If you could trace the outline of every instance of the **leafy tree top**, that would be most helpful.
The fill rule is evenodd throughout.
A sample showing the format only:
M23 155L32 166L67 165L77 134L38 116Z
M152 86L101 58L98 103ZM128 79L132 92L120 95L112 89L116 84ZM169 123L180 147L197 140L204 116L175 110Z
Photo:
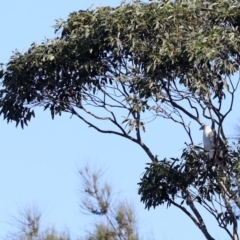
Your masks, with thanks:
M223 95L223 83L228 91L229 87L226 78L238 71L239 59L240 37L238 26L240 6L238 2L220 0L211 2L193 1L150 3L137 2L131 5L125 5L114 8L106 7L71 13L66 21L58 21L55 27L56 32L60 32L60 36L39 44L32 44L28 51L24 53L15 52L5 69L1 71L2 86L1 95L1 114L9 121L21 122L22 126L28 122L34 114L33 106L40 105L51 110L52 115L66 111L72 103L80 107L90 93L96 96L106 86L111 86L113 81L122 81L119 76L126 76L135 80L125 86L129 92L138 92L140 98L148 99L153 96L164 101L169 81L173 84L185 87L193 94L204 96L213 94L220 99Z

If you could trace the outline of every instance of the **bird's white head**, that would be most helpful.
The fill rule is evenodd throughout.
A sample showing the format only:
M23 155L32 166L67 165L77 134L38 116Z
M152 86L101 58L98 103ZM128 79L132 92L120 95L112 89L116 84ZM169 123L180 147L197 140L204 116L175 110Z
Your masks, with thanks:
M205 125L205 124L201 126L199 130L203 130L205 134L207 134L211 132L212 132L212 128L208 125Z

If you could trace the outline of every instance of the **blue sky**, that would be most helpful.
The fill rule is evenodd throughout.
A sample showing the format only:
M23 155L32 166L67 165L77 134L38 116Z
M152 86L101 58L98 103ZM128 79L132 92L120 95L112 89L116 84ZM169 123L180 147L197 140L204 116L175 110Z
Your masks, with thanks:
M65 114L52 120L49 112L44 112L40 108L36 112L36 118L23 130L12 123L8 124L1 119L0 129L1 135L0 184L1 199L0 210L0 240L10 228L8 224L12 216L17 214L18 209L32 203L37 203L39 208L43 210L43 220L49 224L53 224L59 229L68 228L73 235L79 235L84 234L84 229L89 226L90 217L81 214L78 204L79 195L78 190L79 181L76 170L87 162L94 166L104 167L107 171L105 177L110 179L116 189L116 196L128 199L134 203L139 217L139 227L141 235L146 239L151 235L158 239L166 240L179 239L203 239L203 235L188 218L176 209L162 207L149 211L145 210L137 193L137 182L144 171L145 163L149 161L147 155L134 143L116 136L100 134L87 126L79 120L75 118L70 119L69 115ZM20 0L2 1L0 20L1 37L0 51L1 55L0 62L8 62L13 50L26 51L32 42L40 42L45 38L52 38L54 30L50 27L55 24L55 19L61 18L65 19L70 12L88 8L92 4L117 6L121 1L73 0L69 1L65 0ZM144 138L154 154L158 154L162 158L170 156L179 156L187 137L181 128L163 119L158 119L147 126L147 130ZM236 104L225 125L229 135L233 134L233 129L239 116ZM210 232L218 239L228 239L224 232L220 231L216 225L207 217L207 221L210 225ZM202 133L198 131L199 127L193 124L194 142L201 143ZM238 93L236 102L240 101Z

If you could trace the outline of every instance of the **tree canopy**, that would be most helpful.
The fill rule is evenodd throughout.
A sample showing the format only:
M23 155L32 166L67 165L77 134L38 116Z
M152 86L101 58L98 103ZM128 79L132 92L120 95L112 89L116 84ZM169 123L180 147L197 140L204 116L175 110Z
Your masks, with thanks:
M0 73L2 84L0 95L0 112L7 121L14 121L24 127L35 116L34 109L38 105L51 112L52 119L57 114L67 112L77 117L99 132L115 134L137 143L147 154L151 161L139 184L139 193L147 209L162 204L173 205L187 214L200 229L207 239L214 239L209 232L201 215L194 205L200 204L211 214L232 239L238 239L237 220L233 205L240 207L238 191L239 165L239 143L230 144L225 133L223 123L233 107L234 98L239 82L238 74L240 61L240 1L219 0L206 2L201 0L190 1L184 0L174 2L168 1L146 3L138 1L113 8L104 7L71 13L66 21L59 19L54 27L58 37L38 44L33 43L26 53L16 52ZM160 160L142 140L141 136L148 123L158 117L166 118L182 126L187 133L188 141L181 157ZM196 145L191 133L190 119L202 126L206 120L211 122L212 127L221 138L228 152L228 156L224 160L224 169L218 161L213 162L207 155L203 148ZM106 130L98 121L111 123ZM222 107L227 96L227 110ZM212 206L215 202L219 207Z
M161 3L137 3L114 8L106 7L71 13L66 21L58 20L55 29L61 36L54 39L46 41L39 45L34 42L26 53L15 52L8 64L6 70L2 70L1 112L8 121L15 121L24 125L34 116L33 106L40 105L50 110L53 116L64 111L74 113L74 106L84 110L83 105L89 102L96 105L95 101L106 102L107 97L117 104L115 100L108 96L109 90L122 92L121 97L130 106L128 110L132 111L131 107L134 106L136 111L141 111L150 105L151 100L165 101L177 109L174 97L179 88L185 90L194 95L201 101L207 96L212 94L221 99L224 94L222 84L229 88L226 79L238 71L239 59L239 40L238 19L239 3L228 1L207 2L197 1L182 1L178 3L167 2ZM199 116L194 115L194 119L200 121Z

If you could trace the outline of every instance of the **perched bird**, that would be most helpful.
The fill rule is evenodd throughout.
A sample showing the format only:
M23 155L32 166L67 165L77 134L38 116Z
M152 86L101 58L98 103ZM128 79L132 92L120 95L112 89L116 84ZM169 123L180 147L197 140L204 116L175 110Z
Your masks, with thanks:
M217 158L222 158L226 157L226 148L222 140L221 139L212 128L208 125L204 125L202 126L201 126L200 130L203 130L203 139L204 149L209 152L208 153L210 159L214 157L214 153Z

